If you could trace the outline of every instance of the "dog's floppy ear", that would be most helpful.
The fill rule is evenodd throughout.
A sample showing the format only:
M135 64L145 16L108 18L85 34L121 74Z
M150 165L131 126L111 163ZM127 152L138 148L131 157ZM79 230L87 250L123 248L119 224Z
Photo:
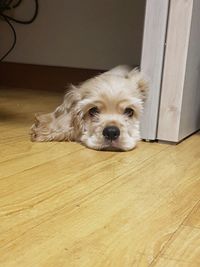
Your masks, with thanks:
M69 118L70 126L69 124L70 128L69 140L74 140L78 141L80 135L83 129L83 116L82 111L79 106L79 103L81 99L80 88L73 85L70 85L67 89L66 93L65 94L63 103L58 107L57 108L54 113L56 118L58 118L58 119L64 115L62 114L66 114L64 116Z
M31 129L31 137L32 141L51 141L74 140L77 138L77 134L74 128L74 119L76 116L76 107L79 100L79 95L78 88L74 87L75 86L70 86L65 95L63 103L59 106L58 106L54 112L46 114L36 115L34 124Z
M147 98L149 86L149 83L147 78L138 68L134 68L130 73L129 71L128 78L131 79L135 84L136 82L138 93L139 91L140 96L143 101Z
M55 117L57 117L64 112L68 112L68 114L71 110L76 104L79 100L80 96L78 90L78 88L73 85L69 85L66 89L66 91L63 102L60 106L57 107L54 113L55 115Z

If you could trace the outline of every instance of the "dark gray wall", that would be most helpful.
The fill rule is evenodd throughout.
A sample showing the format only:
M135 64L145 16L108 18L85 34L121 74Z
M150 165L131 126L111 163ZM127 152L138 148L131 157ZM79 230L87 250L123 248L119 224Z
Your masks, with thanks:
M51 0L39 0L40 8L39 15L36 21L31 25L16 25L18 41L15 50L8 56L7 61L26 63L50 65L99 69L106 69L118 64L139 64L140 60L142 40L145 5L145 0L86 0L82 1L74 0L61 0L57 1ZM2 42L1 41L0 52L2 54L13 40L8 27L4 22L0 22ZM26 0L19 9L14 12L15 17L22 17L27 18L33 12L33 0Z

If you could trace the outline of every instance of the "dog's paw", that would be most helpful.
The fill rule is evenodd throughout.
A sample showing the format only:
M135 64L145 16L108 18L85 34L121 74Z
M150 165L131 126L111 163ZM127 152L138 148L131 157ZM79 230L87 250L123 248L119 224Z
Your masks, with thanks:
M35 118L35 122L32 127L31 126L30 133L31 141L43 142L54 141L68 141L73 139L70 136L71 131L69 127L68 131L62 129L60 126L53 113L48 113L50 114L37 115L36 113Z
M48 137L40 132L40 130L35 124L31 127L30 132L30 138L32 142L39 142L50 141L49 137Z
M39 142L50 141L53 139L51 133L49 126L49 121L47 124L46 115L40 115L36 114L35 117L34 123L31 128L30 131L30 135L31 141L35 142L35 141Z

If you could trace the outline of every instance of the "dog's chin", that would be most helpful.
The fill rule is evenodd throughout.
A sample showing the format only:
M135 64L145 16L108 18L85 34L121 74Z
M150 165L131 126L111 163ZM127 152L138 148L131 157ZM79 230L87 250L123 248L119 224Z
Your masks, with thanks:
M85 145L89 148L94 150L105 151L122 152L130 151L131 150L135 148L135 144L133 145L124 145L124 146L118 142L116 141L104 141L104 142L100 144L96 144L86 143Z
M94 150L103 151L113 151L124 152L132 150L136 147L137 141L140 139L138 138L133 138L127 137L126 139L120 138L116 140L110 141L111 140L107 140L101 137L99 138L98 136L94 135L89 136L85 134L81 136L80 142L87 147Z
M103 145L102 146L101 150L104 151L116 151L120 152L125 151L121 146L119 143L120 142L114 141L109 141L105 140Z
M104 151L119 152L124 152L126 151L122 149L122 148L110 146L107 146L102 148L99 150Z

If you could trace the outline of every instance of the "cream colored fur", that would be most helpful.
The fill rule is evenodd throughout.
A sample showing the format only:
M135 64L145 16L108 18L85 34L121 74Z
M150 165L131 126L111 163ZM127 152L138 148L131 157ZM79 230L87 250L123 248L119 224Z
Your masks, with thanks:
M143 104L147 93L148 85L141 72L137 69L132 69L128 66L119 66L96 77L90 79L77 86L70 86L65 96L62 104L52 113L41 115L36 115L35 122L31 129L31 137L32 141L75 141L80 142L90 148L100 150L121 150L125 151L133 149L140 138L139 123L139 119L143 109ZM103 134L103 129L108 126L117 126L120 130L120 136L115 140L110 141L105 138ZM129 117L125 112L126 108L131 108L134 112L133 116ZM94 107L99 110L97 114L91 115L90 110Z

